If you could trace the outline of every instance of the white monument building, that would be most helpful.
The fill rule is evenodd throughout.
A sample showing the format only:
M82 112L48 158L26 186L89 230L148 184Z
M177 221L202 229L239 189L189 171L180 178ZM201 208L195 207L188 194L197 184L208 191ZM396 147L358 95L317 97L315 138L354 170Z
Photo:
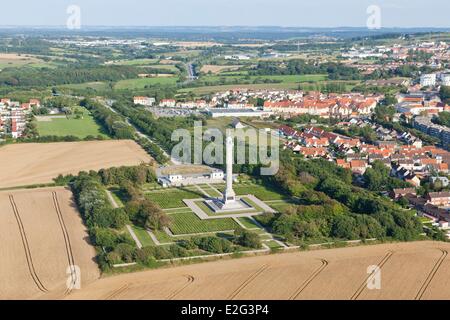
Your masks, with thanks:
M234 212L245 211L252 207L248 204L242 199L237 197L233 189L233 170L234 148L234 140L232 136L228 136L226 139L226 188L222 199L208 200L207 199L206 203L215 213Z

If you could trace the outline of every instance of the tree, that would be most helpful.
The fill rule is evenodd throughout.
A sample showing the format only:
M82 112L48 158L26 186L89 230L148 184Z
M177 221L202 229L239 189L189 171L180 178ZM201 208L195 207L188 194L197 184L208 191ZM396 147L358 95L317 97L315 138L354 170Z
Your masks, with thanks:
M116 234L112 231L108 229L102 228L95 228L93 232L94 233L93 235L95 242L96 245L107 248L114 248L118 239Z
M134 201L127 205L126 210L131 219L135 221L139 225L145 228L156 230L161 230L165 227L169 227L171 220L167 214L163 211L154 203L148 199L144 199L142 200Z
M123 208L116 208L111 212L112 218L112 227L114 227L116 229L122 229L129 221L128 215L127 214Z
M135 251L134 247L128 244L124 243L119 243L114 250L121 258L121 260L125 262L125 263L129 263L133 262L134 258Z
M258 249L262 247L261 241L259 235L254 232L247 230L242 229L239 229L235 230L235 242L241 246L251 248Z
M344 216L339 216L335 218L332 228L332 235L337 238L344 239L349 239L349 240L358 238L359 234L355 219L351 216L343 215Z

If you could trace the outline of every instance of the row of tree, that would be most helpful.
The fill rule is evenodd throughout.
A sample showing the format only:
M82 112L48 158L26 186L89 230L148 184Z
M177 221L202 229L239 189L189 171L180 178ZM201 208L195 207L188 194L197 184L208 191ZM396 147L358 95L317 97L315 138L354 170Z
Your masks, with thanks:
M84 99L79 104L89 110L94 118L104 129L111 137L118 139L134 139L135 134L135 130L131 126L127 124L122 116L117 114L108 108L97 102L89 99Z

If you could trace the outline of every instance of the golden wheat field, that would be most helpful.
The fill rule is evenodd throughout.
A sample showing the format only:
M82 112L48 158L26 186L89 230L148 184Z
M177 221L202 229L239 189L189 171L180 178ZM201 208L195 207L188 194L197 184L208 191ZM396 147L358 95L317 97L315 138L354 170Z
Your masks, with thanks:
M287 253L249 257L238 259L225 259L197 264L169 267L161 269L115 276L101 277L94 259L96 250L89 244L88 235L73 201L71 192L64 187L0 192L0 255L2 259L0 270L0 299L185 299L189 300L206 299L245 300L261 299L274 300L339 299L365 300L388 299L450 299L449 280L450 259L448 255L450 244L430 241L407 243L396 243ZM67 290L67 281L71 276L67 269L69 265L77 265L80 271L79 278L81 287ZM369 289L367 284L370 274L367 269L377 265L380 269L380 289Z
M72 200L72 194L69 190L62 188L45 188L33 190L22 190L11 192L0 192L0 252L2 259L0 270L0 299L24 299L39 298L51 295L62 297L69 293L68 288L66 284L68 277L73 277L67 267L77 265L81 271L79 278L73 278L74 283L86 285L99 277L99 269L94 261L95 250L88 242L88 235L80 216Z
M128 140L114 140L109 141L70 142L37 144L33 143L27 144L14 144L5 146L0 148L0 188L7 188L17 186L22 186L45 183L49 183L60 174L76 174L81 171L96 170L118 166L127 165L137 165L143 162L147 162L151 161L151 157L138 145L134 141Z
M450 299L448 272L450 261L447 252L450 248L450 244L429 241L425 242L387 244L280 254L211 262L104 278L94 282L78 291L75 291L65 298L72 299L226 299L232 300L249 299L299 299L343 299L347 300L370 299ZM379 265L381 284L380 289L367 289L367 280L369 276L368 269L372 265Z

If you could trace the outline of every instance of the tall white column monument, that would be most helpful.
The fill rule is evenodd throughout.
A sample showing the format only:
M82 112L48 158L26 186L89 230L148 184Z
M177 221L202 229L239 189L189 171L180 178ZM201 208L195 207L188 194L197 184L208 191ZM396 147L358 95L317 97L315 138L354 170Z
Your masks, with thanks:
M228 136L226 139L226 188L222 198L210 199L206 200L205 202L210 209L215 213L234 213L245 212L252 208L251 205L247 204L241 197L237 197L233 189L233 174L234 144L234 140L232 136Z
M223 199L224 206L222 207L225 209L228 207L235 207L236 199L236 195L233 189L233 168L234 148L234 144L233 137L229 136L226 139L226 187Z

